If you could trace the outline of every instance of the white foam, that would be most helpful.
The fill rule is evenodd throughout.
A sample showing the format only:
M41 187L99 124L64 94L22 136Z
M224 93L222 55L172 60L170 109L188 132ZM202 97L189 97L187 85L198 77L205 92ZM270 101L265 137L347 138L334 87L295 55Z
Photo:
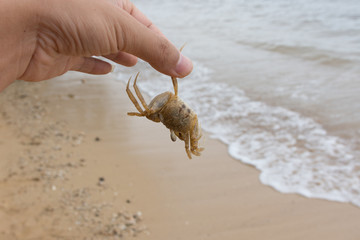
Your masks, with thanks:
M203 129L209 133L212 137L220 140L229 146L229 152L231 156L243 162L254 166L261 171L260 178L262 183L273 187L283 193L297 193L307 197L318 198L343 202L350 202L360 207L360 163L354 156L353 151L343 139L329 135L322 126L309 117L305 117L298 113L281 107L270 106L262 102L250 100L243 91L223 83L210 82L211 71L198 63L195 63L194 71L190 77L185 79L179 79L179 95L197 112ZM139 66L142 70L138 83L139 87L151 97L168 90L173 89L168 77L156 73L142 62ZM130 73L117 71L118 77L122 81L127 81Z

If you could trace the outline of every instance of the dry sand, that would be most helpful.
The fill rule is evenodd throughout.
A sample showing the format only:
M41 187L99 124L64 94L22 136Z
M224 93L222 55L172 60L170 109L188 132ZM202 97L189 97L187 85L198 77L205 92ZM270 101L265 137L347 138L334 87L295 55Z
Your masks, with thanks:
M209 138L205 133L203 144L206 149L201 157L187 159L182 142L171 142L168 130L163 126L141 118L126 116L126 112L135 110L125 94L124 84L105 77L92 77L74 74L65 78L34 84L16 83L0 94L0 240L25 239L109 239L194 240L207 239L211 240L270 239L360 239L360 208L347 204L305 198L297 195L282 194L260 183L257 170L232 159L228 156L226 146Z

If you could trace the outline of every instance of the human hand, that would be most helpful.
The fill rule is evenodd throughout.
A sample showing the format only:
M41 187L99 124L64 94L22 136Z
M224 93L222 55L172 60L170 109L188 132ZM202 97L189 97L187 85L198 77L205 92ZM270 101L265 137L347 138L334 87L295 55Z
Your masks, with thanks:
M0 71L8 73L0 76L0 91L17 78L28 81L38 81L51 78L72 70L93 74L105 74L111 71L111 65L91 56L103 56L117 63L127 66L135 65L138 57L148 62L157 70L165 74L177 77L184 77L192 71L192 62L182 55L161 33L155 25L128 0L16 0L7 0L0 2L0 36L7 36L0 39L0 49L4 56L0 60Z

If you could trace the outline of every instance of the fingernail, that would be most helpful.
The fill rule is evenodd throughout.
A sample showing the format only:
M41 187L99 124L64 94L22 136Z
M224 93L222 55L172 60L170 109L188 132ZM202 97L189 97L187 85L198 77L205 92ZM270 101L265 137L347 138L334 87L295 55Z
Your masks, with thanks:
M111 71L111 73L114 72L115 66L116 65L110 65L112 66Z
M177 64L175 68L175 72L180 76L178 77L183 77L187 75L192 71L193 67L193 65L190 59L185 56L184 57L181 53Z

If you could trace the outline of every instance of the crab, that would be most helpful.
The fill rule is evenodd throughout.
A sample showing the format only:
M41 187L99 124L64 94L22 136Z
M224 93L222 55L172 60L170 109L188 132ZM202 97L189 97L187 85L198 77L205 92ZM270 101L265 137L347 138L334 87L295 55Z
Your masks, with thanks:
M176 77L172 77L172 81L174 89L174 93L168 91L160 94L153 98L149 105L146 103L139 89L136 84L139 73L136 74L133 86L134 90L144 109L144 111L130 90L129 85L131 81L131 77L129 78L126 89L128 96L139 112L128 112L127 115L132 116L145 117L150 120L156 122L162 122L170 131L170 139L175 142L177 138L185 142L185 150L189 159L192 158L191 154L198 156L200 156L200 152L205 149L198 146L198 142L202 136L200 127L196 113L184 102L178 97L178 85Z

